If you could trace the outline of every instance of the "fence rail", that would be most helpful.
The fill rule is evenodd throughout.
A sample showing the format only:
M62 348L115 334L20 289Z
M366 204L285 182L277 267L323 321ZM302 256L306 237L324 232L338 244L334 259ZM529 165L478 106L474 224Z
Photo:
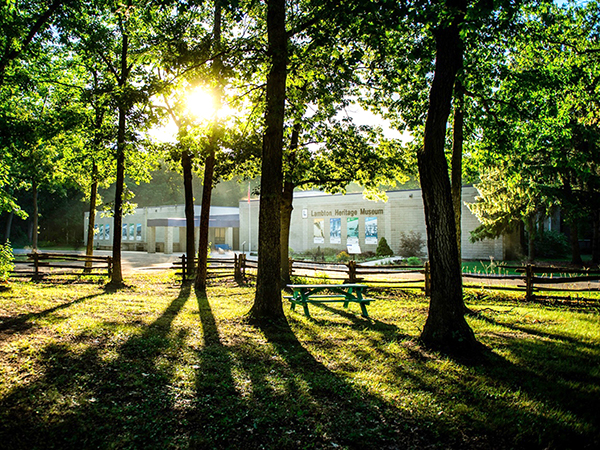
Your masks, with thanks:
M523 266L502 266L518 274L499 274L463 273L463 285L465 289L514 291L523 292L529 301L542 292L552 293L556 292L589 293L600 292L600 270L584 270L555 268L527 265ZM404 266L398 265L376 266L365 266L352 261L344 263L331 263L319 261L306 261L289 259L289 276L313 279L323 279L353 283L359 282L377 286L397 287L401 289L416 289L424 291L427 296L430 291L430 270L428 262L421 266ZM209 278L231 276L238 280L243 280L256 275L257 261L248 260L243 253L232 259L209 259ZM186 263L185 255L174 264L174 268L180 269L178 276L185 272Z
M52 276L79 275L77 276L111 276L113 266L112 257L106 256L94 256L80 255L68 253L51 253L33 252L27 254L27 261L15 261L15 268L19 269L12 272L11 277L30 277L35 280L39 280L51 275ZM54 269L64 269L57 271Z

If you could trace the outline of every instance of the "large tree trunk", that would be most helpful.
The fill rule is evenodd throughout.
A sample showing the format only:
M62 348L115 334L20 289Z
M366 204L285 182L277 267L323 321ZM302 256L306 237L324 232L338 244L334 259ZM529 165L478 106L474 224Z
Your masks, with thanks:
M271 64L267 78L266 97L265 130L263 140L261 172L261 188L259 222L258 270L255 300L249 314L250 319L260 322L285 320L281 298L280 269L281 262L280 243L280 213L282 189L282 160L283 130L287 68L287 48L285 0L268 0L267 5L268 52L271 58Z
M89 256L93 256L93 250L95 225L95 221L97 198L97 190L98 186L97 175L97 166L94 161L92 168L92 181L90 193L89 220L87 232L86 255ZM92 261L86 261L86 272L89 272L92 266Z
M463 131L464 125L464 112L463 110L464 94L461 82L457 80L455 87L455 99L452 154L451 165L451 183L452 201L454 210L459 263L462 265L461 246L461 239L462 235L461 230L462 194L462 159L464 135Z
M209 226L210 208L213 184L215 164L215 155L217 142L218 124L217 116L215 115L210 138L208 155L205 162L202 199L202 204L200 220L198 262L197 272L195 282L195 288L204 291L206 287L208 260L208 243ZM220 48L221 34L221 10L220 1L216 0L214 6L213 41L213 51L218 54ZM220 57L216 56L212 68L212 73L218 86L222 83L220 79L222 66ZM220 88L215 91L215 103L220 105L221 99L221 90Z
M424 204L431 275L431 289L429 313L420 338L426 346L451 353L468 354L478 347L474 334L464 318L465 307L462 294L461 269L459 265L455 223L447 161L444 152L446 125L449 114L456 75L462 64L462 44L458 26L459 18L455 18L452 23L436 30L436 59L435 72L429 98L429 108L425 127L424 146L418 153L418 164ZM453 4L463 12L465 8L464 1L460 1Z
M183 275L185 280L185 276L190 277L195 273L195 236L194 232L195 228L194 215L194 202L192 182L192 156L187 150L183 150L181 157L181 161L183 174L185 205L186 229L186 246L187 268L187 274Z

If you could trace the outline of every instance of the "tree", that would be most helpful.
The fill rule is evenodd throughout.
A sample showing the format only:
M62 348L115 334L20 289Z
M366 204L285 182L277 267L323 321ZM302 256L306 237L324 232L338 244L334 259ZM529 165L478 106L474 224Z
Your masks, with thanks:
M536 9L524 11L518 33L503 46L510 57L500 72L502 75L490 96L494 107L490 109L490 115L498 126L482 126L482 143L476 159L481 167L482 177L479 187L482 193L480 201L470 207L482 218L483 224L474 237L495 236L522 220L529 233L529 260L533 259L533 243L536 233L538 220L558 206L571 229L572 262L581 263L578 241L578 226L585 218L597 216L598 208L597 193L600 186L598 163L600 134L595 116L598 101L588 94L597 88L598 50L593 38L597 33L598 4L590 3L584 7L577 6L561 8L549 5Z
M145 5L131 0L124 4L114 5L110 2L95 2L75 12L65 24L65 30L71 33L85 52L93 54L102 62L112 88L110 94L118 115L115 150L116 172L115 198L113 206L114 215L113 252L113 268L110 285L120 288L123 284L121 253L123 207L126 193L124 184L127 154L132 152L137 135L130 129L133 124L142 129L146 113L138 106L147 101L152 80L146 68L150 58L150 47L153 28L162 9L161 5Z
M280 252L280 213L282 182L282 158L287 65L287 49L288 39L286 29L286 6L284 0L267 0L267 11L268 54L270 58L270 67L267 78L265 124L263 143L261 171L261 199L259 217L259 238L258 269L255 301L249 313L250 318L259 322L267 320L279 321L284 319L281 297L280 272L281 257Z
M12 2L5 2L0 8L0 24L3 32L0 38L0 47L3 49L0 55L0 86L4 81L6 70L10 62L23 56L23 53L27 51L37 37L42 33L47 30L49 24L66 1L62 0L55 0L48 2L24 2L18 6Z

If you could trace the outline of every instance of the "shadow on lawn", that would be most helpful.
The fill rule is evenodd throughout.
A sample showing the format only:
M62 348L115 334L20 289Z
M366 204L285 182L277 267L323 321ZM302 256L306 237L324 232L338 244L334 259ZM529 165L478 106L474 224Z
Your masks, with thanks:
M0 321L0 341L2 341L3 334L10 334L18 332L23 332L35 326L30 321L48 316L60 310L64 309L93 298L102 295L101 293L85 296L66 303L63 303L54 307L41 311L33 313L22 314L16 317L4 321Z
M334 341L316 345L300 342L288 324L257 328L240 319L222 319L213 312L218 300L196 291L203 343L190 349L185 338L198 330L172 326L193 293L186 284L166 308L150 325L108 322L100 336L84 334L47 346L40 358L42 369L38 378L22 382L0 400L0 447L15 449L50 448L258 448L277 449L349 447L359 449L432 448L596 448L598 441L598 376L584 376L577 366L598 363L598 354L569 342L497 338L493 348L508 348L517 361L494 354L478 365L445 371L431 361L439 357L424 352L393 324L362 318L344 310L334 310L346 323L321 325L350 328L345 342L355 333L372 332L371 343L376 348L376 340L410 346L405 360L385 348L373 353L356 348L365 364L331 370L326 364L336 363L342 344ZM393 366L386 384L408 394L408 403L400 394L392 401L376 394L378 387L351 381L345 370L369 370L369 358L384 358ZM550 344L556 357L556 366L535 359ZM181 367L177 365L184 352L193 352L197 365ZM570 415L591 424L587 430L573 429ZM124 342L117 341L124 325L137 328ZM293 325L308 334L312 327L299 322ZM499 416L492 427L488 422L492 413ZM328 338L312 334L315 344ZM457 429L455 423L469 424L469 429ZM181 376L176 370L188 371L190 377ZM431 411L439 407L439 415Z
M179 295L155 321L120 345L109 341L111 336L118 336L122 324L108 322L102 325L109 331L97 340L84 335L74 336L72 341L49 344L40 357L43 375L29 383L24 382L7 394L0 402L0 442L3 448L117 448L121 447L138 448L146 447L165 448L173 443L173 429L180 429L180 418L173 414L173 396L168 387L173 374L169 363L159 364L159 358L175 358L185 336L168 337L172 323L190 296L190 289L183 287ZM99 356L101 351L113 347L116 358L112 359ZM91 340L93 344L78 353L75 344Z

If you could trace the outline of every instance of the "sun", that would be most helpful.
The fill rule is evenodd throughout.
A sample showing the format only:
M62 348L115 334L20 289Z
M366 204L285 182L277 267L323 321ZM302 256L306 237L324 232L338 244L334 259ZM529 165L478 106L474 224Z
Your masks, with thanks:
M207 120L213 118L217 111L215 99L211 92L203 87L198 87L187 94L186 101L187 111L198 120Z

